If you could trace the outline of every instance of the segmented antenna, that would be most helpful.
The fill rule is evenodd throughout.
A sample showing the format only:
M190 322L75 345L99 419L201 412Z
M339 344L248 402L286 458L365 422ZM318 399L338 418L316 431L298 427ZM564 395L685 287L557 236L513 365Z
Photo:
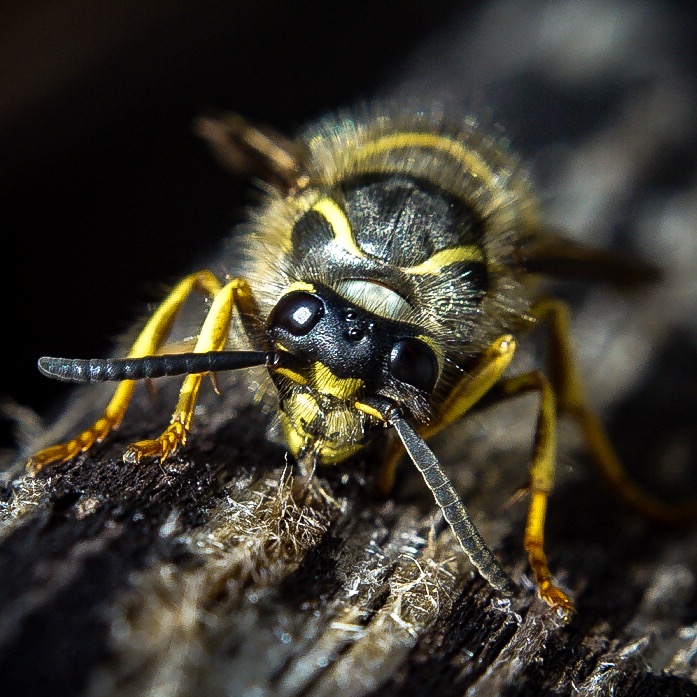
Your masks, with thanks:
M275 356L274 352L252 351L216 351L218 352L167 354L129 358L83 359L73 359L50 357L41 357L38 361L38 367L41 373L48 377L70 383L135 380L177 375L219 372L269 364L273 362Z
M388 422L395 428L411 459L423 477L448 523L470 561L474 565L485 580L496 590L506 595L514 595L515 585L503 569L482 537L469 516L459 496L443 471L439 462L425 442L403 418L390 415Z

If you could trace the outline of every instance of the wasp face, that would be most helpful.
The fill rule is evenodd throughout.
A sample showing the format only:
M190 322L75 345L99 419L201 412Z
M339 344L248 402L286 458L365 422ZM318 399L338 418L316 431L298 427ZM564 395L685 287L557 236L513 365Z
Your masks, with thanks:
M353 449L364 441L366 414L361 408L361 399L383 394L408 405L419 395L422 401L432 390L439 376L438 361L426 338L418 335L415 327L380 317L353 304L326 287L313 287L308 284L308 290L294 290L282 296L270 315L268 334L271 343L278 353L279 359L271 372L281 395L281 409L287 436L292 444L312 445L324 462L346 457L346 447Z
M328 289L324 288L314 293L306 291L294 291L282 297L271 314L269 332L272 343L288 355L288 367L306 374L320 364L339 380L353 380L369 392L377 392L395 380L408 384L426 393L430 393L438 376L438 363L434 353L423 339L417 338L415 330L410 326L381 318L350 303ZM320 381L316 388L332 395L333 389Z

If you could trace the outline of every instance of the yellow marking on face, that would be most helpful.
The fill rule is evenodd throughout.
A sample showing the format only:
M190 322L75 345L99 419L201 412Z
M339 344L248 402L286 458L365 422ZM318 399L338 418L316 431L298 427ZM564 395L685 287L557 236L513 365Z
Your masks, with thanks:
M341 436L349 433L348 429L355 427L350 410L323 412L314 397L310 393L296 392L289 397L284 408L280 413L280 419L287 445L292 454L296 457L303 451L309 448L320 464L333 464L344 460L356 453L363 447L363 443L345 439ZM305 427L317 419L326 419L327 437L322 437L306 432Z
M308 379L296 372L290 369L285 367L277 368L276 367L275 372L285 377L298 384L303 385L308 385Z
M301 385L307 385L309 381L305 376L287 367L278 367L272 366L272 370L277 373L284 376L294 382ZM290 354L291 352L281 343L277 341L276 348L278 351Z
M372 156L390 150L401 148L432 148L447 153L460 161L465 169L488 185L495 180L495 175L482 157L476 152L459 141L446 136L432 133L410 132L405 132L386 135L364 145L358 150L358 155Z
M375 408L363 403L356 401L354 405L356 409L382 422L386 421L385 420L384 416Z
M462 262L484 262L484 256L480 247L476 245L463 245L456 247L448 248L435 253L425 261L415 266L409 267L402 267L402 271L411 274L419 275L432 274L438 274L446 267L455 263Z
M285 440L288 448L294 457L298 456L305 446L307 441L307 436L294 427L290 419L286 413L282 411L279 414Z
M312 367L312 382L321 393L327 394L335 397L339 399L347 399L353 397L364 385L363 379L355 378L342 378L338 377L326 366L317 360Z
M344 249L353 255L361 258L365 256L356 243L350 223L345 213L335 201L329 198L322 198L313 205L312 209L322 215L330 225L333 231L335 241Z
M316 293L316 289L314 285L310 283L302 281L297 281L290 284L286 289L283 294L284 296L292 292L299 291L304 291L312 293Z
M335 464L343 461L354 455L364 447L363 444L350 444L340 445L323 442L318 445L316 452L320 464L325 465Z
M322 413L316 399L311 393L298 391L289 396L287 400L287 412L292 415L294 422L298 423L305 422L305 424L310 424Z

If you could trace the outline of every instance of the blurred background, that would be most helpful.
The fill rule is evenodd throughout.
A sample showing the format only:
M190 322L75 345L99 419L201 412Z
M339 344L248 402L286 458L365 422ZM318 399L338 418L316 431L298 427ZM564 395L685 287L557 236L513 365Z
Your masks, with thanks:
M0 9L0 215L4 244L1 279L4 310L2 400L50 416L67 389L38 375L35 364L40 354L84 357L108 355L115 340L167 286L192 269L207 265L249 201L248 186L223 172L191 130L192 119L207 107L229 109L289 133L326 111L376 96L442 94L504 127L535 172L548 217L594 242L626 246L651 258L685 264L684 281L697 257L695 233L697 182L696 31L694 2L578 2L448 1L385 3L292 3L269 0L250 3L209 0L89 3L82 0L6 0ZM677 360L685 363L675 378L680 385L696 382L694 324L688 320L697 296L692 287L655 297L640 332L656 337L666 329L668 307L681 307ZM605 364L597 379L627 371L626 350L642 367L656 344L632 344L639 332L626 331L619 362ZM596 316L592 296L587 299L579 331L592 327ZM611 337L599 332L589 348L599 353ZM2 422L2 445L12 443L10 422ZM615 305L615 317L622 317L623 305Z

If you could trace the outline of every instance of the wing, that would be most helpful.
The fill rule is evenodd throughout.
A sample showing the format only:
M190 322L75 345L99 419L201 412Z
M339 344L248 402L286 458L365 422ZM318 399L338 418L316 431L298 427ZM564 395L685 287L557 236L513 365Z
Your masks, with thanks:
M300 144L284 137L269 127L258 127L251 124L241 116L232 112L204 114L195 120L193 126L194 133L205 141L216 158L223 167L235 175L247 177L256 176L282 193L302 188L307 185L308 179L304 169L305 154Z
M618 250L609 250L587 246L570 239L551 229L543 229L524 239L519 243L515 250L516 260L523 274L542 275L559 279L602 282L610 283L621 290L628 290L654 282L661 278L662 272L658 267L636 257Z

